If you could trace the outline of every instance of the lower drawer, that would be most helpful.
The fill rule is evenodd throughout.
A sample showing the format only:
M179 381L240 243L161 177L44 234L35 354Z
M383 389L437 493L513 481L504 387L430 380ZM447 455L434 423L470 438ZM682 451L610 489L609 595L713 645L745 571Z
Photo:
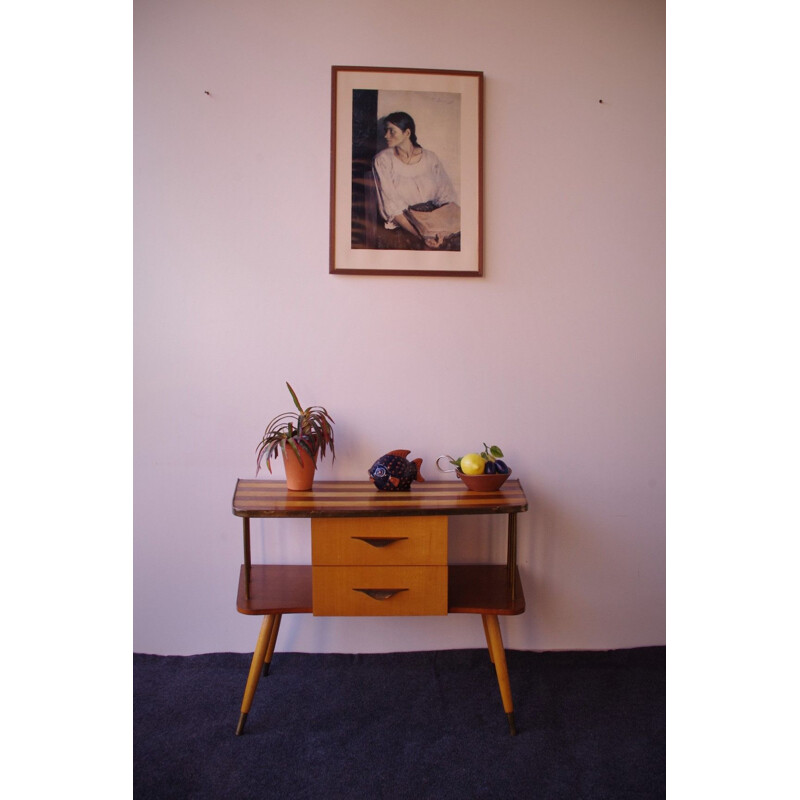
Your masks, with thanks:
M351 567L313 566L312 571L312 604L314 616L394 616L417 615L443 615L447 613L447 566L404 566L382 567L358 566Z

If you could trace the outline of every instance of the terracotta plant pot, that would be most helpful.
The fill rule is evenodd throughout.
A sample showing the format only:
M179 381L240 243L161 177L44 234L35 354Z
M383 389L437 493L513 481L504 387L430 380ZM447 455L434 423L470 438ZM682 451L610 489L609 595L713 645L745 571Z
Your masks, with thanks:
M300 447L299 451L302 459L302 463L299 462L294 452L291 448L287 447L284 454L284 462L287 486L287 490L298 491L306 491L312 488L316 467L316 460Z
M511 470L507 473L503 474L499 473L491 474L471 475L466 475L457 469L456 474L462 481L468 490L475 491L485 492L498 490L511 474Z

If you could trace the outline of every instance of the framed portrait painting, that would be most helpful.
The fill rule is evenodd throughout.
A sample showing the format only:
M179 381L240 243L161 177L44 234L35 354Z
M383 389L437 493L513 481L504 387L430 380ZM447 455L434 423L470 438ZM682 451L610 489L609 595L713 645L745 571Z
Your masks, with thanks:
M482 148L483 72L333 66L332 87L330 272L334 274L482 276Z

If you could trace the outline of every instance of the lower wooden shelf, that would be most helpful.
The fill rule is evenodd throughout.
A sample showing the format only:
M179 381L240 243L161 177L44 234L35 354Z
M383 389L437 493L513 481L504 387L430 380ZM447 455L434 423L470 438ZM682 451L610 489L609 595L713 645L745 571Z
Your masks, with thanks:
M258 615L292 613L312 613L312 569L310 565L259 565L255 564L251 566L250 597L246 596L245 566L241 565L237 601L237 610L244 614Z
M515 584L513 592L506 565L449 565L448 570L448 613L467 613L501 615L515 615L525 612L525 600L518 569L515 576ZM297 613L312 613L312 567L308 565L251 565L250 597L247 597L244 565L241 565L237 601L237 609L240 613L254 615Z
M525 609L525 600L518 568L515 568L515 587L513 593L509 577L508 566L504 565L449 565L448 570L448 613L474 613L500 615L515 615L523 613Z

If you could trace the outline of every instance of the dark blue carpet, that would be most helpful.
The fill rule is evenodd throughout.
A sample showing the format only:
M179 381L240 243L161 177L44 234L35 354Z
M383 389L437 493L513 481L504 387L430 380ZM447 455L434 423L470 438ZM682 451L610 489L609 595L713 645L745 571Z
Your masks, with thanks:
M493 667L485 650L356 655L275 653L269 676L261 679L243 736L234 736L251 656L245 654L212 654L183 657L134 654L134 797L140 800L203 798L368 798L377 800L507 798L642 800L665 797L665 647L599 652L506 652L519 735L510 737Z

